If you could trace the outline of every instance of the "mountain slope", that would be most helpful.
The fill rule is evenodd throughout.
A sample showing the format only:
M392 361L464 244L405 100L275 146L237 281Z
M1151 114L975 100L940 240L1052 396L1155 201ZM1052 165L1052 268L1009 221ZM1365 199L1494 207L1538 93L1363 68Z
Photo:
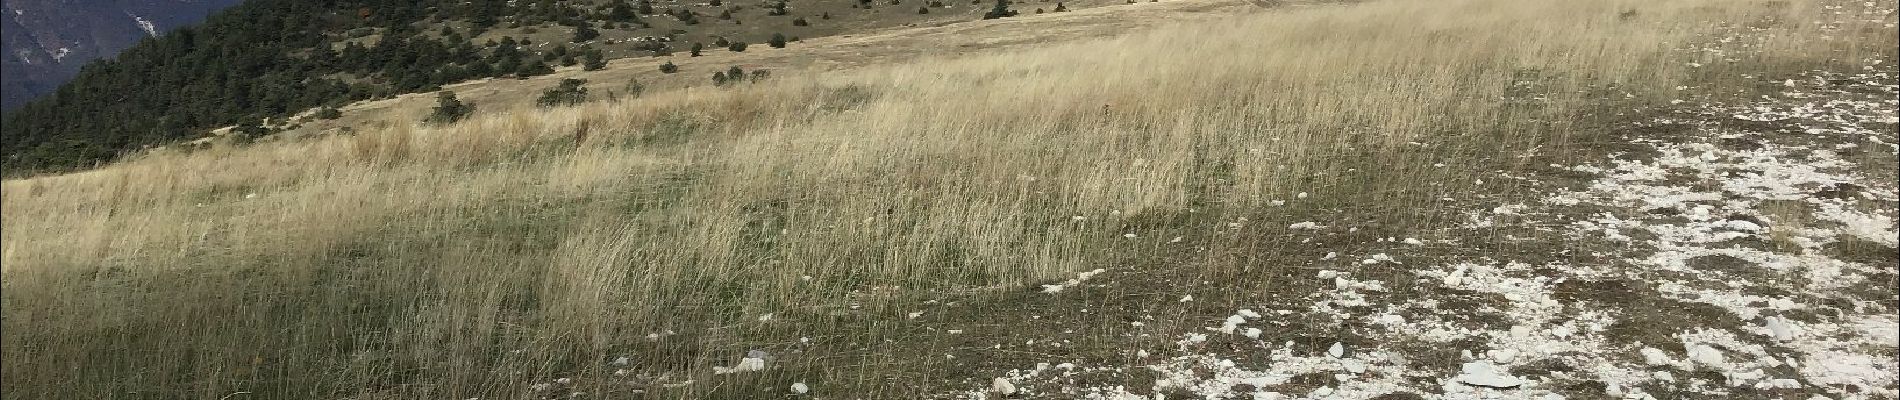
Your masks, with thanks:
M80 173L15 180L0 185L1 384L5 398L574 399L1289 398L1644 398L1632 385L1655 398L1885 398L1892 390L1893 321L1894 165L1895 18L1893 1L1675 0L1665 1L1449 0L1300 7L1186 21L1109 37L809 73L787 70L755 83L699 84L555 108L485 103L462 123L363 125L350 134L159 153ZM1068 19L1034 17L967 24L969 43L1046 41L1045 30L981 29ZM1790 333L1784 337L1752 319L1768 312ZM1233 0L1177 0L1172 4L1243 4ZM1847 74L1800 74L1821 67Z
M70 169L110 160L148 146L204 136L210 129L234 125L249 139L296 125L283 117L321 106L338 107L352 102L434 90L442 85L482 78L539 76L553 72L552 66L577 65L590 59L656 55L685 56L696 43L715 53L726 42L751 43L756 50L775 35L792 40L932 21L977 20L989 6L979 1L964 3L849 0L794 0L765 3L693 3L638 0L541 0L537 1L255 0L222 11L199 26L183 29L129 49L115 59L91 64L58 92L8 113L0 130L0 165L13 175L37 169ZM1066 6L1112 3L1106 0L1083 0Z
M237 3L242 0L125 0L91 1L77 4L67 1L43 0L0 0L0 25L4 26L0 46L6 56L0 60L0 109L11 110L30 100L49 93L78 72L81 66L93 60L109 57L145 39L175 28L198 22L211 13Z

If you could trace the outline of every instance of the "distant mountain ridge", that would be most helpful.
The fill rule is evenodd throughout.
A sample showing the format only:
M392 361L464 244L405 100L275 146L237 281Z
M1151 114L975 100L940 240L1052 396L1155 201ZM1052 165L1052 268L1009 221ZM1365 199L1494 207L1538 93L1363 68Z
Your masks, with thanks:
M3 71L0 75L0 108L10 110L57 89L59 85L76 75L81 67L92 60L109 57L145 39L178 27L197 23L211 13L236 4L242 0L0 0L1 25L0 45L4 50Z

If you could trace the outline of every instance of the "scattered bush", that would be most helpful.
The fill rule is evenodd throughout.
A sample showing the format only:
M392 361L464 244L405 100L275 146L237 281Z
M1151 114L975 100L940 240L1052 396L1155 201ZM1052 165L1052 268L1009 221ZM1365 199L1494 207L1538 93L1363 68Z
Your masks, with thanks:
M543 61L538 59L533 59L526 63L521 64L516 71L517 78L523 78L551 74L554 70Z
M255 117L248 117L240 121L230 132L235 142L242 143L249 143L254 140L267 135L271 132L270 128L266 127Z
M599 32L589 24L583 21L582 23L575 28L570 41L576 43L583 43L594 39L599 36Z
M436 125L448 124L460 121L472 114L474 107L460 101L453 92L443 91L438 93L438 103L424 120L425 123Z
M669 61L659 66L659 70L664 73L670 74L678 71L678 66Z
M1065 12L1070 11L1066 7L1062 2L1058 2L1056 6L1052 12Z
M694 42L690 48L690 53L689 53L691 57L699 57L704 47L703 43Z
M583 54L583 71L595 71L604 69L607 63L602 52L596 49L587 49Z
M985 20L1016 16L1017 12L1009 9L1009 0L996 0L995 6L990 11L985 13L983 17Z
M917 11L918 14L929 14L929 8L926 6L920 6Z
M731 51L736 52L742 52L746 50L747 44L743 42L731 42L727 48Z
M783 34L775 33L768 41L768 45L773 48L784 48L786 45L786 38Z
M792 20L792 25L801 27L805 26L809 26L808 22L804 17L800 17Z
M644 91L645 86L636 79L630 79L628 83L624 88L630 97L639 97Z
M557 86L549 89L536 101L536 105L544 108L551 107L576 105L586 101L587 90L583 85L587 82L582 79L565 78Z
M333 120L341 117L340 110L334 107L326 106L319 109L313 116L315 118L321 120Z

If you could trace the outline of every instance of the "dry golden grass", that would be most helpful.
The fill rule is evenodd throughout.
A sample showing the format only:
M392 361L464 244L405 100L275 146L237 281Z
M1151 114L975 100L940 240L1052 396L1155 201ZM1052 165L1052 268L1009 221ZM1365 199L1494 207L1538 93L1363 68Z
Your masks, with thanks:
M5 384L7 398L217 398L239 391L257 398L512 398L537 379L598 374L599 362L668 329L693 335L645 354L641 368L694 375L730 360L724 349L760 328L758 315L820 318L880 288L900 287L898 299L1020 285L1117 261L1128 253L1122 235L1221 219L1298 193L1367 214L1429 206L1477 171L1515 168L1513 155L1534 148L1561 152L1584 117L1608 99L1641 105L1694 75L1724 76L1892 50L1892 44L1829 40L1802 15L1819 12L1819 1L1455 1L1381 2L1254 15L1011 53L936 59L723 89L691 88L549 111L483 109L473 120L447 127L396 126L349 136L157 155L78 174L4 183ZM1711 41L1746 22L1770 31L1775 52L1692 71L1682 47ZM587 142L576 147L572 131L584 121L593 127ZM691 386L669 396L694 397Z

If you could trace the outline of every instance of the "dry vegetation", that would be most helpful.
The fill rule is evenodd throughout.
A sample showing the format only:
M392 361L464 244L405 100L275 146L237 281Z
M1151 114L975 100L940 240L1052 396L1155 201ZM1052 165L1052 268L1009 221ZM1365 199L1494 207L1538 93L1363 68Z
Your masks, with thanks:
M700 383L654 393L691 399L731 385L709 375L711 365L729 365L745 344L823 335L875 337L869 321L902 319L881 306L925 298L975 297L1117 262L1198 222L1225 219L1302 192L1369 216L1427 207L1444 193L1460 193L1472 172L1517 169L1515 153L1569 149L1606 101L1641 105L1689 78L1766 73L1855 51L1892 51L1892 44L1823 40L1807 14L1821 12L1817 1L1391 1L1253 15L1013 53L921 61L726 89L692 88L550 111L487 109L466 123L438 128L401 126L349 136L152 156L73 175L4 183L5 398L218 398L241 391L255 398L517 398L553 376L613 381L602 361L637 352L639 370ZM1678 47L1743 23L1772 32L1770 58L1689 68ZM593 130L578 147L572 133L584 122Z

